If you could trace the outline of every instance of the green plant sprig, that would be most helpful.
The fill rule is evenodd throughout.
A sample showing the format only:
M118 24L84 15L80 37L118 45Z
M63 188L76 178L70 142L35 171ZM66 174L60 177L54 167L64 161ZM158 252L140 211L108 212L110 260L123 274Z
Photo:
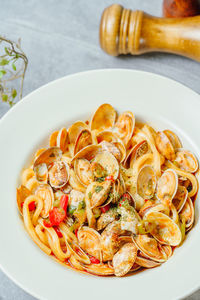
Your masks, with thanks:
M28 60L25 54L21 48L21 40L19 39L17 43L14 42L4 37L0 37L0 45L3 52L0 56L0 99L4 102L8 103L11 106L21 99L22 95L24 79L28 63ZM19 91L16 90L13 83L17 79L21 80Z

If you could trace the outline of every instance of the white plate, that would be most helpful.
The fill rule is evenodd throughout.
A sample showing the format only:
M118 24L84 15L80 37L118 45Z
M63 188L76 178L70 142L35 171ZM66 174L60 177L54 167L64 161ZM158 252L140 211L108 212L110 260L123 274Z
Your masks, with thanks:
M41 251L32 241L24 229L16 208L15 188L19 182L19 174L21 169L27 162L31 155L38 146L46 142L46 137L54 130L62 126L66 126L78 119L86 119L101 103L109 102L119 111L131 110L136 114L136 118L143 119L159 129L169 128L175 131L183 142L184 147L191 149L198 155L200 151L200 97L191 90L172 80L153 74L138 71L116 70L102 70L82 73L62 78L39 89L27 96L18 104L12 108L0 122L0 155L1 159L0 170L1 185L0 194L0 261L1 267L7 275L21 287L31 294L41 299L75 299L87 300L94 299L123 299L128 298L139 299L170 300L184 297L200 287L200 260L199 197L196 202L196 223L183 246L176 250L172 258L160 267L142 272L134 276L122 278L103 278L83 275L67 269L55 262Z

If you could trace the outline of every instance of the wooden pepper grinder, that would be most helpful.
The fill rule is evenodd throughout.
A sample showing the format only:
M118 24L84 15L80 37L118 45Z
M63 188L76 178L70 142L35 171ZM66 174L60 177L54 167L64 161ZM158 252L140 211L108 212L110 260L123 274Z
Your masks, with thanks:
M199 1L197 0L164 0L163 3L163 16L166 17L185 17L194 16L200 14L200 8Z
M145 13L142 11L133 11L123 8L121 5L115 4L106 8L102 14L100 28L100 44L103 50L109 54L115 56L122 54L126 54L139 55L148 52L156 51L173 53L185 56L200 61L200 16L184 18L162 18L154 17Z

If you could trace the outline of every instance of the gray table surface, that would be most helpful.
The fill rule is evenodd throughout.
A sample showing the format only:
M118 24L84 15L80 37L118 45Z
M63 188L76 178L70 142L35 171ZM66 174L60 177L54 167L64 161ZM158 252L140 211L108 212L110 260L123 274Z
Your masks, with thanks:
M144 70L164 75L180 82L200 93L199 76L200 78L200 66L197 62L178 56L167 54L148 54L137 57L111 57L104 53L99 47L98 34L99 22L102 11L107 6L114 2L111 0L89 0L85 1L81 0L17 0L0 0L0 34L12 39L22 38L22 46L29 59L29 64L26 76L23 96L45 84L53 80L66 75L86 70L105 68L123 68ZM0 271L0 299L31 300L35 299L18 287ZM161 16L161 10L162 0L121 0L120 3L128 8L137 9L141 9L151 14ZM0 117L4 115L9 109L7 105L0 102ZM186 299L191 300L195 300L200 299L200 290Z

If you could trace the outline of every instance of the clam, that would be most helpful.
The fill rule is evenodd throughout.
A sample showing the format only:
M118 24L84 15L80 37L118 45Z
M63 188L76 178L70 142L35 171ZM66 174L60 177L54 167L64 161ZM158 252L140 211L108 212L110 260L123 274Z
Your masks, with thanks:
M165 205L170 207L173 199L177 191L178 185L178 177L176 173L173 169L167 169L158 180L156 193L159 200Z
M68 133L69 143L74 145L76 141L78 136L83 129L87 129L88 127L85 123L81 121L77 121L68 128Z
M49 172L49 181L50 185L54 188L61 188L65 186L68 181L69 177L69 174L68 165L61 161L56 161L58 162L54 162L52 166L50 167Z
M18 188L17 189L17 202L18 208L20 213L22 214L22 205L24 204L22 204L25 200L27 197L31 195L31 191L23 185L22 185Z
M43 184L45 185L41 185L36 189L35 194L37 196L43 200L43 208L41 212L41 217L43 218L47 218L49 214L49 212L52 207L53 202L54 200L54 196L52 188L47 184Z
M100 214L102 215L98 218L97 223L97 230L99 231L103 229L109 224L117 219L118 215L117 209L113 207L114 208L110 208L107 212Z
M137 212L129 203L125 202L122 201L119 205L118 211L121 216L120 222L121 224L121 229L124 230L129 231L135 234L137 233L137 227L138 223L140 220L140 218Z
M118 177L119 173L119 164L117 160L114 155L109 152L105 151L106 152L102 152L96 155L94 159L95 162L100 164L105 170L108 176L112 175L115 181Z
M98 107L91 120L91 130L95 130L96 129L100 131L113 127L114 123L115 125L116 115L117 115L115 109L109 104L102 104L102 105Z
M124 162L124 166L127 167L132 167L133 164L137 158L147 153L149 148L148 149L148 144L146 140L142 140L131 148L127 154L126 158Z
M85 194L81 192L74 189L72 189L70 193L69 201L69 205L71 205L75 208L78 208L80 204L84 202L84 200Z
M142 167L138 174L137 181L137 192L142 198L149 199L153 197L155 191L156 185L156 176L152 166L148 165L144 165L146 166Z
M182 146L181 142L177 135L173 132L170 130L165 130L163 131L170 141L174 148L174 149L181 148Z
M108 180L110 181L105 181L100 183L96 182L91 183L88 187L87 190L88 196L90 200L91 208L100 207L106 200L107 199L111 189L112 185L112 181Z
M68 133L65 127L64 127L62 128L61 128L57 136L57 147L59 147L62 151L64 153L66 151L68 143Z
M129 272L133 265L136 259L137 255L137 250L136 246L132 243L126 243L126 244L122 246L120 250L114 255L113 259L113 263L114 273L115 275L120 277L123 276Z
M178 188L176 193L173 199L173 203L176 208L178 212L179 213L183 207L186 201L188 196L188 192L187 190L184 186L178 185Z
M47 183L48 177L48 169L46 164L45 163L41 163L41 164L36 165L34 169L35 176L37 180L41 183Z
M123 159L124 156L123 155L117 146L116 146L112 143L110 143L106 141L102 141L99 145L102 147L103 151L107 151L114 155L116 159L117 159L120 163L121 159Z
M79 181L73 169L71 167L69 170L69 183L72 188L81 192L85 192L86 188L82 183L81 185L80 179Z
M173 161L175 158L175 150L172 143L171 142L167 135L163 132L157 132L157 135L155 140L156 144L156 146L159 152L165 157L169 160Z
M48 165L56 161L56 160L60 160L62 156L62 152L60 148L56 147L51 147L41 153L36 159L34 163L33 168L34 168L38 165L44 163Z
M76 159L78 159L83 158L88 160L89 161L93 160L97 154L101 152L102 151L101 146L97 145L89 145L87 146L79 151L79 152L75 154L71 162L72 165Z
M88 186L93 180L93 174L91 170L91 166L89 161L83 158L81 159L79 159L75 160L74 165L74 170L77 177L81 184L85 185L83 186Z
M59 131L56 131L52 133L49 139L49 146L52 147L56 147L57 145L57 137L59 133Z
M169 217L163 213L159 212L150 212L145 215L145 219L148 223L147 227L149 231L153 236L156 239L162 244L164 244L172 246L177 246L181 243L182 237L180 229L178 225Z
M160 266L161 263L157 262L147 258L141 256L137 256L135 261L136 263L137 264L142 267L147 268L153 268L159 266Z
M103 261L105 261L112 260L115 253L119 250L121 242L120 243L119 236L124 234L125 232L125 231L121 229L121 226L119 221L115 221L107 225L107 226L101 234L101 241L103 257Z
M179 216L176 208L172 203L171 208L171 209L169 213L169 217L177 224L179 224Z
M125 146L127 145L131 138L135 127L135 118L132 112L128 111L126 112L125 112L119 116L114 128L114 132L118 135L120 139L124 142Z
M34 159L36 159L40 154L46 150L48 149L45 148L41 148L37 150L34 156Z
M118 139L118 138L113 131L107 130L103 131L101 131L97 133L96 138L98 143L101 143L102 141L106 141L110 143L116 142Z
M137 248L147 257L153 260L154 261L161 263L161 262L165 262L168 258L166 253L161 245L152 237L148 235L137 235L133 240L135 243Z
M77 137L74 148L74 155L82 149L86 147L87 146L92 144L92 137L91 132L87 129L83 129L79 134Z
M102 261L101 242L101 237L99 233L95 230L86 226L83 226L83 227L79 229L77 235L79 244L82 249L92 256L93 256L99 260L100 261Z
M180 217L180 219L184 219L186 228L186 230L190 230L193 225L194 221L194 206L192 201L190 197L188 197L186 202L181 211L179 215Z
M192 173L196 172L198 168L198 163L197 159L193 153L187 150L180 148L181 149L177 149L176 154L175 161L177 166L181 169L187 172Z

